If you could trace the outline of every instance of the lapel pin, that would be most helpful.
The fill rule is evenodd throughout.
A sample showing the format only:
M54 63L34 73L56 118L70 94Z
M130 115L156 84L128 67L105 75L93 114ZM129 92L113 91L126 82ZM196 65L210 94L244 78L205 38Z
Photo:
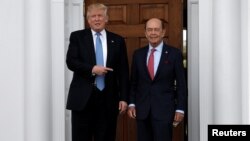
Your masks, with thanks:
M169 51L164 52L167 54L168 52Z

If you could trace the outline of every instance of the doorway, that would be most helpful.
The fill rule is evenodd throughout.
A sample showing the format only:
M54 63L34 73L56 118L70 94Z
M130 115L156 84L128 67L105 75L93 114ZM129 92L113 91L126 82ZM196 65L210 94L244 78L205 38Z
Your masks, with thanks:
M129 64L131 64L132 55L135 50L146 45L147 41L144 35L144 25L148 18L156 17L165 21L166 25L166 29L165 40L168 44L180 49L183 51L184 61L186 67L185 61L187 57L186 54L186 48L183 41L183 28L186 29L186 13L185 11L187 4L186 0L128 0L119 1L115 0L85 0L85 4L86 8L89 4L97 2L102 3L108 6L109 10L108 9L109 21L107 28L108 30L116 33L121 35L125 38L128 52ZM128 118L126 114L122 116L119 116L118 120L117 137L117 141L136 141L136 127L135 120ZM180 125L174 128L174 136L173 141L187 141L187 118ZM85 22L85 27L89 27L86 21L83 21ZM184 116L187 117L187 115Z

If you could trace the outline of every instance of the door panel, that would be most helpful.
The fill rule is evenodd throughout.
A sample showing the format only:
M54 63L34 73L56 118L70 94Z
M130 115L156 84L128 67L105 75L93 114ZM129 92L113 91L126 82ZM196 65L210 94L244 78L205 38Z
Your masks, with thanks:
M182 0L85 0L85 5L87 6L92 3L97 3L95 2L103 3L108 6L109 10L108 9L109 21L107 28L108 30L116 33L121 35L125 38L128 52L129 64L131 64L132 55L135 49L145 46L148 43L145 37L144 30L144 25L146 21L150 18L156 17L164 20L166 28L165 41L169 44L173 46L178 48L182 48ZM117 141L136 141L136 125L135 120L129 119L126 114L118 117ZM178 127L174 128L174 137L173 141L184 141L184 126L182 122ZM86 20L84 25L88 25Z

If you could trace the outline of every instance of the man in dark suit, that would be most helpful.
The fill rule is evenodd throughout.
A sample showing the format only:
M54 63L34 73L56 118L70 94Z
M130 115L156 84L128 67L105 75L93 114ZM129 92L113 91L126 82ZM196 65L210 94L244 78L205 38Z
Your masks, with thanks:
M102 4L93 4L88 7L87 14L87 18L90 28L73 32L71 33L69 46L66 59L67 66L73 73L73 77L69 91L66 108L72 111L72 141L115 141L116 125L118 114L126 112L127 106L127 100L129 77L127 52L124 38L114 33L105 30L105 26L108 20L107 11L107 7Z
M147 46L139 49L134 52L131 70L131 91L129 99L129 104L128 113L129 117L136 119L137 125L137 141L172 141L172 129L174 124L182 121L184 117L184 113L186 106L186 84L181 51L164 43L163 40L165 33L164 23L159 19L153 18L148 20L145 26L145 35L149 42Z

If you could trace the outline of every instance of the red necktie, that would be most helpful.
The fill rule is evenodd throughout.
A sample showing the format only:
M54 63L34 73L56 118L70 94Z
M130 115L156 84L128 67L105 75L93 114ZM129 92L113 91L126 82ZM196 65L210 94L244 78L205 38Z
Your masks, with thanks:
M153 81L154 77L154 52L157 50L153 48L152 50L151 48L151 52L148 60L148 69L150 76Z

